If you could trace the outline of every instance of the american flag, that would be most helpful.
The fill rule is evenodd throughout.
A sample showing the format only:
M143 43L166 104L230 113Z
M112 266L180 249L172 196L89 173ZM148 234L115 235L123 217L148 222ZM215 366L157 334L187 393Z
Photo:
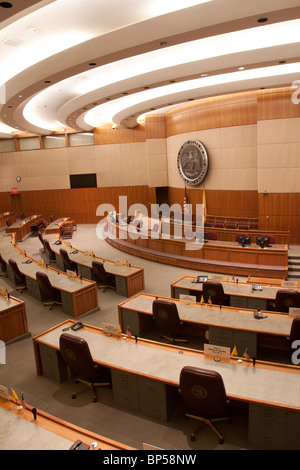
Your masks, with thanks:
M187 192L186 188L185 187L185 192L184 199L183 203L184 213L188 213L188 204L189 204Z

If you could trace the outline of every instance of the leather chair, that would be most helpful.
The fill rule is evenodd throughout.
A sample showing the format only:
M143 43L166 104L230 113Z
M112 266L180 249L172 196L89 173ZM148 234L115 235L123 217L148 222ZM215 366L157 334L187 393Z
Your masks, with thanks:
M44 303L44 306L50 306L51 311L55 304L62 305L62 302L61 295L60 291L52 286L48 277L45 273L41 272L37 271L39 272L36 272L36 276L37 282L41 292L46 296L46 298L50 299L50 301Z
M61 248L60 250L60 254L62 257L64 266L66 270L75 271L77 271L77 263L74 262L70 260L68 253L66 250Z
M45 250L49 258L49 262L55 262L56 260L55 252L54 252L50 246L50 244L48 240L47 239L43 239L43 242Z
M91 388L93 395L93 401L96 402L97 398L95 388L97 386L111 386L111 382L109 370L95 363L93 360L88 344L84 338L67 333L63 333L60 337L59 344L60 348L60 352L65 363L69 366L71 370L77 377L76 381L85 384L85 386L78 390L72 393L72 398L74 399L78 393L86 389ZM104 382L100 381L104 377Z
M178 312L176 303L172 301L163 299L155 299L153 302L152 309L154 325L155 329L160 332L168 334L166 335L162 334L161 338L166 339L168 343L172 343L181 342L185 343L189 342L185 339L176 338L182 331L184 327L184 323L180 320Z
M7 277L7 266L0 253L0 263L2 271L0 272L0 276L4 276Z
M238 225L238 230L249 230L250 228L250 226L248 225Z
M237 225L236 224L228 223L230 224L226 224L225 227L227 229L236 229L237 227Z
M268 237L269 239L269 243L271 244L275 244L275 236L271 234L264 234L260 236L264 237Z
M299 345L298 343L293 346L294 341L299 341L300 339L300 316L299 318L298 316L294 318L292 323L289 337L287 338L289 345L291 355L291 359L292 363L292 356L295 349L297 350L299 349ZM299 359L299 355L297 352L297 359Z
M102 288L104 293L107 288L116 289L115 275L109 273L105 270L104 265L103 263L99 261L93 260L92 262L92 266L94 277L99 289Z
M43 247L43 251L41 252L46 252L44 240L41 232L39 231L38 233L38 237Z
M287 313L289 313L289 308L292 307L299 308L300 306L300 292L295 290L283 289L279 289L276 294L275 303L275 311Z
M228 300L224 292L223 285L219 282L207 281L203 283L203 287L202 289L204 302L208 302L210 297L212 304L222 305L226 305L228 304Z
M217 222L214 224L214 228L224 228L224 223Z
M24 290L27 289L26 278L24 274L20 271L18 266L15 260L13 259L9 259L8 262L13 274L16 281L22 284L21 286L17 285L15 288L17 289L15 290L20 290L20 293L23 293Z
M205 239L210 240L217 240L217 233L212 231L205 231Z
M224 384L221 375L216 371L189 366L185 366L181 371L180 376L179 392L183 402L185 413L185 417L194 419L200 421L201 425L190 435L193 442L197 433L203 428L203 424L208 426L218 435L220 444L224 443L223 437L215 427L213 423L223 421L231 421L229 414L229 401L227 398Z

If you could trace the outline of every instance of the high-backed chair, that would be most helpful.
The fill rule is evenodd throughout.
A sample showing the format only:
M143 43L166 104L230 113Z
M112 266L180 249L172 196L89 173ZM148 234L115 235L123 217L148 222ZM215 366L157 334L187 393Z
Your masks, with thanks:
M104 264L100 261L93 260L92 262L92 266L94 277L99 289L102 288L104 293L107 288L116 289L116 284L114 275L107 272L104 267Z
M213 231L205 231L205 238L208 240L217 240L217 233Z
M183 402L186 417L200 421L201 425L191 434L191 440L194 441L196 435L203 427L203 423L208 426L218 435L220 444L223 444L224 440L223 437L215 427L213 423L223 421L230 421L229 410L229 401L227 398L224 383L221 375L217 372L212 370L199 368L191 366L186 366L181 370L180 377L179 392Z
M163 299L155 299L153 302L152 310L155 329L160 332L163 333L161 337L172 343L181 342L187 343L188 341L185 339L181 339L176 336L180 335L184 327L184 323L180 320L178 312L176 303L172 301Z
M219 282L207 281L203 283L203 285L202 289L204 302L208 302L210 298L212 304L224 305L227 305L228 301L228 300L224 292L223 285Z
M26 278L24 274L20 272L18 265L14 259L9 259L8 262L10 267L17 282L21 283L21 285L18 285L14 288L16 288L16 290L20 290L20 293L23 293L24 290L27 289Z
M41 232L39 231L38 233L38 237L43 247L43 251L41 252L45 252L46 251L45 246L44 239Z
M0 253L0 261L1 269L0 276L4 276L7 277L7 266Z
M275 244L275 236L271 234L264 234L260 236L264 237L268 237L269 239L269 243L271 244Z
M48 255L50 263L52 262L50 261L55 262L56 260L55 252L52 249L50 245L49 240L48 240L44 238L43 241L44 246L45 250Z
M111 386L111 381L109 375L109 370L95 363L92 357L88 344L85 339L78 336L67 333L63 333L60 337L59 345L61 354L63 359L77 377L77 381L86 384L81 389L72 393L72 398L76 398L76 395L83 390L90 388L93 394L93 401L96 402L97 398L95 390L95 386ZM104 382L100 381L104 377Z
M74 262L70 260L68 253L65 249L61 248L60 251L60 255L62 256L63 262L65 269L73 271L77 271L77 263Z
M275 311L283 312L287 313L289 312L289 308L292 307L299 308L300 306L300 292L295 290L285 289L279 289L276 294L275 303Z
M224 228L224 223L218 222L217 221L214 225L215 228Z
M242 225L238 225L238 229L241 230L249 230L250 228L250 226L249 225L241 224Z
M39 272L36 272L36 276L37 282L41 292L50 300L46 302L45 301L44 306L49 306L51 311L55 304L62 305L62 302L61 295L60 291L52 286L48 277L45 273L41 272L37 271Z
M227 229L236 229L237 227L237 225L233 223L228 223L230 224L226 224L225 227Z

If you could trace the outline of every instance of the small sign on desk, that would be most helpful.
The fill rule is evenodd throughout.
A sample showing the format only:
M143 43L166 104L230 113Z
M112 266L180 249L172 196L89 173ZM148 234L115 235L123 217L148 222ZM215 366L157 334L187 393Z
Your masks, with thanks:
M222 358L230 358L230 348L228 347L224 347L216 345L208 344L204 344L204 354L210 356L214 357L215 360L219 360Z
M294 307L290 307L289 310L289 316L294 317L299 316L300 314L300 308Z
M196 302L196 296L193 296L185 294L180 294L180 299L181 301L190 302Z

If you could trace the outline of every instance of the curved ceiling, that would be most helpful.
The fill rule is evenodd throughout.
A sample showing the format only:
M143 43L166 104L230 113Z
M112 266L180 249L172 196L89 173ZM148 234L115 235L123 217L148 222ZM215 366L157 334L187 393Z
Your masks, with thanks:
M14 0L0 3L0 138L12 137L16 134L50 134L54 131L66 129L71 132L87 131L108 122L129 128L136 126L140 115L149 112L162 112L168 107L194 99L237 91L266 87L291 86L300 83L300 13L299 0L253 0L249 2L238 0L184 0L142 0L84 0L46 0L38 2L27 0Z

